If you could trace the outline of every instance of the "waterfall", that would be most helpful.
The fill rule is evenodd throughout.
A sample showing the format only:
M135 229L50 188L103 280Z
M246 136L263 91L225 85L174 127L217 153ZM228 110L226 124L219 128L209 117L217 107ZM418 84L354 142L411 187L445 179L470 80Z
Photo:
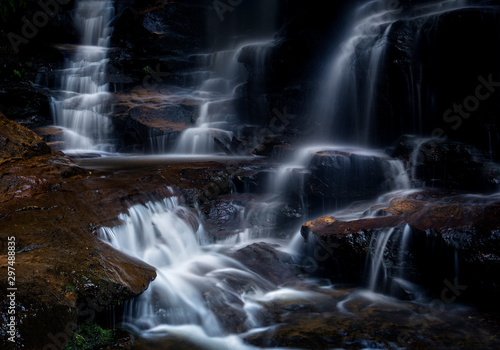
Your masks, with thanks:
M60 88L52 102L53 122L64 130L64 141L66 150L106 151L113 151L113 147L109 142L111 123L107 116L110 111L110 96L108 86L106 82L106 66L108 62L107 56L111 32L109 25L114 13L113 1L105 1L79 0L73 13L75 26L81 36L81 44L73 48L70 54L70 58L66 59L65 68L60 71Z
M388 191L410 188L410 180L402 161L389 158L384 154L376 151L353 146L333 145L322 145L306 146L298 149L291 160L279 167L277 174L270 182L268 190L285 196L293 191L297 192L302 208L308 208L304 180L308 177L314 177L326 184L326 188L331 188L330 196L341 197L339 193L333 193L344 188L348 190L360 187L359 181L353 175L363 174L366 169L372 169L373 184L380 187L381 191ZM380 179L376 180L373 175L377 175ZM371 192L374 195L382 193ZM330 158L322 161L321 158Z
M409 246L409 242L412 232L411 227L407 224L403 229L399 228L390 228L373 234L370 243L370 249L367 264L367 286L370 291L375 292L386 293L392 295L400 295L403 289L408 297L421 288L406 280L405 271Z
M243 65L238 60L243 51L256 47L254 52L257 72L253 74L263 74L272 44L272 40L264 40L264 41L245 43L238 46L207 54L197 55L197 58L204 70L208 71L208 76L198 75L203 77L194 94L201 102L200 110L194 127L188 129L181 134L175 153L188 154L209 154L216 153L225 147L230 148L232 138L238 130L240 122L235 104L239 95L238 88L247 80L247 73Z
M229 154L242 153L231 145L232 137L240 137L242 127L242 118L239 114L238 103L248 79L249 70L253 79L263 79L268 66L270 53L274 43L273 36L276 29L277 2L260 0L242 3L238 1L238 6L220 18L209 12L211 51L193 56L197 63L197 69L189 74L194 82L193 97L199 101L200 108L195 125L181 133L174 153L187 154L211 154L225 152ZM253 63L251 67L243 64L241 60L242 56ZM261 21L257 27L251 19L253 15Z
M394 232L394 228L390 228L392 229L385 230L374 236L370 245L372 247L373 251L371 255L370 262L368 286L369 290L375 291L379 285L385 285L387 278L386 270L384 264L384 254L386 251L387 244L389 240Z
M391 123L400 123L402 118L417 121L408 132L419 133L423 132L422 126L423 110L432 116L436 111L432 98L427 98L422 89L420 68L410 68L407 79L410 98L409 104L413 109L410 116L400 116L384 98L386 86L382 84L389 73L387 55L392 27L398 21L420 20L415 32L418 38L426 21L436 21L442 14L468 6L468 1L460 0L439 1L421 5L416 5L410 10L405 10L399 1L371 0L357 8L350 23L354 24L347 30L341 44L335 48L325 68L320 74L320 84L308 112L318 123L319 137L333 139L337 142L347 142L362 145L372 145L381 140L376 125L382 125L392 127ZM376 118L385 117L383 124Z

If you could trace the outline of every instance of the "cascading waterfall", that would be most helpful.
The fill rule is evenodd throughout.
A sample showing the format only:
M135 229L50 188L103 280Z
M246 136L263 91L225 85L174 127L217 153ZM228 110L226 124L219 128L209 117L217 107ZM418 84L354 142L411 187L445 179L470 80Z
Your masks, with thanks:
M107 55L111 33L110 22L114 14L113 1L106 1L81 0L77 2L74 14L75 27L82 36L81 44L75 47L71 57L66 60L65 69L61 70L60 86L61 90L53 100L52 109L55 124L64 129L65 150L102 151L113 152L113 147L108 140L111 129L111 123L107 116L110 111L109 91L106 76Z
M208 54L197 55L201 67L205 67L207 74L196 74L202 78L194 94L201 102L200 111L194 127L188 129L182 133L175 151L182 154L208 154L217 153L223 147L229 147L233 136L240 126L235 106L235 102L238 97L238 88L246 81L247 73L242 63L237 61L243 50L254 46L259 49L254 50L257 74L261 74L265 69L265 63L269 54L269 50L272 46L272 39L257 42L245 43L238 46Z
M371 145L377 135L373 131L381 112L387 119L384 124L389 124L389 113L396 113L380 106L382 89L381 82L386 74L387 62L387 50L392 26L399 20L426 19L437 19L441 14L466 7L470 1L454 0L433 2L417 6L409 13L404 10L402 4L398 1L372 0L357 8L352 20L353 26L348 30L342 43L335 50L325 71L321 72L322 81L312 101L309 114L318 121L320 131L318 136L344 142L353 142L360 145ZM424 110L433 115L432 98L427 98L420 81L422 72L409 70L408 86L412 100L408 102L413 109L411 117L403 116L416 122L411 133L422 133L422 115ZM422 28L417 28L417 37L419 34Z
M264 76L269 56L270 50L273 46L273 36L275 31L278 2L261 0L240 4L231 13L219 18L209 11L213 32L209 40L213 48L212 52L194 55L198 65L197 69L189 74L195 85L192 97L200 101L200 108L195 126L184 131L179 138L174 153L187 154L211 154L223 152L233 154L231 143L233 136L239 137L242 129L241 117L238 113L237 103L241 93L241 87L248 79L247 68L240 60L241 55L252 55L249 59L253 62L252 73L253 78ZM253 23L248 23L248 13L252 13L260 19L261 23L257 26ZM219 35L228 31L231 35Z
M385 182L384 187L387 191L399 189L410 189L410 180L407 174L403 163L399 160L389 158L382 153L375 151L352 146L330 145L323 145L307 146L299 149L295 152L294 159L280 167L277 175L271 182L269 191L281 194L287 193L292 185L294 175L298 173L307 173L310 169L312 160L315 154L325 152L329 152L373 158L377 158L381 160L380 165L385 178ZM355 169L363 167L363 163L353 163L349 157L337 157L338 162L337 167L344 170L345 175L342 179L336 178L327 180L332 180L339 181L347 186L351 180L348 175ZM297 190L302 202L302 207L306 207L304 189L304 184L300 183Z
M291 289L280 290L272 283L250 270L242 264L229 256L228 252L235 245L208 244L203 227L195 213L181 205L178 197L173 195L161 202L149 203L130 207L128 214L119 215L123 224L113 228L101 228L99 232L101 238L108 242L117 249L148 263L157 268L157 278L145 292L127 305L124 320L129 327L146 337L165 332L197 342L210 349L249 349L254 348L243 344L239 337L225 335L229 332L221 323L221 319L217 315L217 308L223 308L226 314L230 310L245 315L246 319L243 332L259 326L255 314L260 308L256 301L265 298L273 298L269 294L279 297L282 293L290 293Z
M402 308L402 303L376 293L385 292L393 282L404 285L404 259L411 233L409 226L388 229L372 234L371 252L368 264L367 291L346 296L329 285L321 285L316 281L302 280L299 288L277 286L233 257L235 246L244 247L254 243L256 238L267 239L273 234L252 231L249 227L242 228L233 236L221 239L214 243L208 239L200 219L195 212L181 205L180 198L173 196L160 202L134 206L120 216L123 224L113 228L100 229L101 237L118 249L153 265L157 270L157 278L141 296L127 304L124 321L135 333L150 339L167 334L190 342L203 349L254 349L243 341L245 335L279 329L276 324L269 325L262 321L263 304L280 300L291 300L285 313L301 309L301 303L318 301L321 293L338 293L336 300L344 299L334 304L329 298L327 306L336 305L328 313L340 312L343 318L350 313L348 304L354 300L367 300L373 305L378 303ZM320 98L329 103L317 103L317 115L327 119L343 110L344 93L355 92L353 100L346 101L361 108L353 110L359 117L357 127L350 130L369 130L373 114L377 107L377 82L385 59L387 36L399 13L399 9L382 9L380 1L371 1L358 9L358 18L343 51L336 57L328 84L322 87L328 98ZM176 150L180 154L212 154L229 143L237 131L238 119L234 105L239 86L245 82L246 73L237 58L250 46L257 46L262 49L254 50L257 70L263 70L272 41L263 41L253 44L232 44L228 49L197 56L206 71L195 73L200 79L193 95L200 100L200 112L195 126L181 134ZM341 152L379 159L387 182L386 190L410 189L410 182L402 163L377 152L350 146L319 145L305 147L298 152L295 160L280 169L273 186L279 195L287 192L293 172L309 172L312 158L316 152ZM350 73L347 65L356 60L360 45L367 45L362 62L368 62L368 75L364 85L360 87L357 78ZM400 274L389 279L384 257L389 247L399 249L396 258ZM300 259L301 237L299 232L282 251ZM221 310L231 318L244 318L239 329L231 329L220 314ZM446 4L439 8L434 5L422 6L425 16L449 9ZM339 167L347 172L353 164L349 156L339 160ZM367 218L368 208L355 213L350 212L349 220ZM368 143L369 135L361 131L357 132L357 143ZM464 6L462 1L449 1L455 6ZM259 212L270 211L268 206L262 206ZM405 318L412 309L412 305L405 310Z

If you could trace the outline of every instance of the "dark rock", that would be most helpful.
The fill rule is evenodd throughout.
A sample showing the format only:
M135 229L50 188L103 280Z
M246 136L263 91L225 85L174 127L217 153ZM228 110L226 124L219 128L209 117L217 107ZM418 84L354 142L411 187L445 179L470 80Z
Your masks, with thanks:
M436 187L458 189L470 191L493 192L499 188L500 178L498 172L499 166L493 163L478 149L472 146L457 142L441 139L427 139L404 135L398 140L391 155L407 162L412 181L418 186Z
M254 272L277 285L281 285L287 283L292 283L297 280L300 270L289 254L280 251L268 243L261 243L255 243L239 250L233 254L233 257L248 267Z
M48 91L25 84L18 84L13 86L0 87L0 108L9 118L14 120L23 126L32 129L46 125L52 121L50 109L50 97Z
M186 99L177 99L169 97L167 88L154 90L138 87L129 92L122 92L115 95L113 112L110 116L114 125L114 132L119 150L123 151L132 149L149 151L164 152L164 149L155 149L155 140L163 138L171 142L176 139L182 131L192 126L198 107L198 102Z
M202 207L202 211L205 216L205 220L206 224L205 227L208 231L217 236L217 232L226 231L236 230L239 226L240 222L239 217L239 210L229 201L219 199L210 202L206 204Z
M281 136L265 136L262 141L252 152L253 154L261 156L271 156L271 155L277 145L278 146L289 144L288 143L287 139Z
M393 189L407 185L403 167L395 160L379 154L364 153L356 150L321 150L311 152L311 159L307 168L294 168L289 176L289 191L286 196L295 203L304 201L310 211L334 209L357 200L369 199Z

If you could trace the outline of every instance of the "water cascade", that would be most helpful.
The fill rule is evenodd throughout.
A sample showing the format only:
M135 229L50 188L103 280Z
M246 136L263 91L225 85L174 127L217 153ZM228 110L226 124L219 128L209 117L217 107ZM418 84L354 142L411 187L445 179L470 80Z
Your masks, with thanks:
M326 143L299 149L291 162L280 167L270 185L268 202L251 199L253 207L237 207L243 219L232 235L220 237L207 234L200 211L184 207L182 196L171 190L171 196L162 201L133 206L119 217L123 224L98 230L100 237L117 249L148 263L157 269L157 278L143 294L125 305L124 326L143 339L152 340L154 348L162 348L162 342L174 339L174 343L190 344L194 349L248 349L274 347L269 335L279 334L275 339L287 339L278 332L289 329L293 339L297 324L304 327L299 334L308 334L309 330L304 324L321 324L311 333L329 344L320 348L369 348L398 347L393 340L377 344L361 333L339 336L339 329L360 329L372 315L404 324L420 305L404 302L382 294L392 290L396 284L404 289L412 286L405 280L404 265L411 234L410 226L396 227L372 233L367 260L366 289L339 288L314 275L317 265L301 266L304 245L296 227L293 235L278 235L273 224L266 228L251 217L254 213L263 221L272 222L274 210L282 205L281 198L296 194L303 214L313 206L307 201L319 188L325 198L347 201L374 199L381 194L396 190L411 192L409 178L402 162L372 149ZM347 130L353 135L348 141L358 145L369 145L378 107L378 82L383 73L388 37L393 24L407 14L400 8L386 8L385 1L374 0L358 7L354 24L333 60L311 113L321 119L324 131L329 132L330 141ZM211 53L193 55L199 63L199 70L189 73L195 85L190 96L199 102L200 110L195 126L182 132L175 149L176 156L231 153L233 137L240 137L243 126L236 107L240 90L247 80L247 71L240 61L242 55L254 55L254 76L263 75L273 42L270 36L240 38L236 36ZM63 98L54 101L55 121L66 129L68 148L104 150L107 136L106 104L108 93L104 78L109 21L112 14L111 1L81 1L76 10L76 21L84 37L83 46L79 46L63 75ZM379 213L371 209L396 198L389 193L359 209L331 214L334 218L346 221L376 217ZM433 17L450 10L465 6L464 1L447 1L437 4L423 5L414 12L423 17ZM264 269L252 264L256 251L268 259ZM279 266L284 277L279 283L272 280L269 271ZM385 256L389 250L394 253L397 266L386 266ZM151 141L151 148L164 148L167 142L161 137ZM318 212L322 215L330 214L333 206L323 205ZM366 66L367 76L360 77L356 65ZM327 336L322 333L330 323L334 329ZM452 315L441 315L447 322L455 319ZM319 184L305 183L309 175ZM425 329L426 337L432 338L432 330ZM234 200L238 194L232 192L226 196ZM417 163L416 155L412 155L410 162ZM331 137L331 125L337 130ZM455 259L458 274L458 255Z
M54 123L64 129L64 146L66 150L100 151L113 151L113 147L109 142L111 123L107 116L110 111L110 98L106 76L107 55L111 33L110 22L114 14L113 1L82 1L77 2L74 15L75 26L82 38L81 44L73 48L70 57L66 60L65 67L60 73L60 89L53 100L52 107Z
M234 242L229 241L210 244L196 213L181 205L179 197L175 196L172 189L172 196L162 201L131 207L127 214L120 215L123 224L113 228L100 228L99 236L117 249L157 267L157 277L148 290L138 298L127 304L124 320L127 327L149 338L153 338L159 334L171 333L180 338L188 338L204 348L250 349L254 347L244 345L240 338L234 335L226 336L231 327L229 323L223 324L225 316L236 317L241 320L238 330L243 333L259 327L258 315L260 308L258 301L300 296L302 292L289 289L280 289L230 256L235 249ZM243 246L251 242L247 240Z
M395 110L394 102L388 103L384 94L387 88L383 83L389 73L388 50L392 26L398 21L414 21L417 26L415 41L425 40L423 28L437 22L440 16L454 10L464 9L470 1L456 0L433 2L415 6L411 11L406 11L400 1L390 1L372 0L358 7L353 15L352 26L348 29L342 42L334 51L326 68L321 73L322 81L311 104L310 115L317 119L323 134L317 136L360 145L378 145L381 141L381 134L385 129L378 130L376 126L382 124L390 129L394 126L398 128L397 132L423 133L423 115L437 115L437 109L435 98L422 83L423 66L411 66L407 77L408 101L407 105L412 110L402 111ZM403 118L413 124L405 125ZM383 124L378 120L383 116L385 118ZM404 117L398 113L405 113Z
M226 41L217 34L211 38L213 48L212 52L194 55L198 68L193 72L189 73L190 80L194 82L193 98L199 101L200 107L195 126L186 130L180 135L175 152L182 154L210 154L224 152L231 154L237 152L231 144L233 136L240 137L243 128L242 121L237 108L238 99L241 95L241 88L247 82L248 74L247 69L240 60L243 54L252 61L252 74L253 78L264 76L270 52L273 46L273 37L275 29L276 1L254 1L243 5L247 8L237 8L227 23L213 23L216 32L230 30L231 34ZM262 19L257 30L253 24L246 23L249 19L242 16L249 11L253 11ZM251 34L247 34L246 24L251 28ZM210 13L212 19L214 13Z

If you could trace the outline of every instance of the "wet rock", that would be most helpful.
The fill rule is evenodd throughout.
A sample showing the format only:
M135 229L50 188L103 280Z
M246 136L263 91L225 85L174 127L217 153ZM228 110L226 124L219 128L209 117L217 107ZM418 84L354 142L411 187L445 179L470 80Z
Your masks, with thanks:
M0 165L6 162L22 159L28 159L33 157L50 153L50 149L47 145L41 138L31 131L8 119L0 112Z
M130 92L120 92L113 97L114 105L113 112L110 116L115 128L114 132L119 149L124 150L130 149L161 152L165 151L155 145L155 138L165 138L173 142L182 131L192 126L198 107L198 102L187 99L169 96L169 89L150 89L142 87L134 89Z
M369 257L373 258L375 252L370 244L375 239L380 239L382 234L390 235L383 256L383 263L389 276L399 277L402 272L411 281L422 285L437 293L443 288L443 281L453 281L457 279L468 287L468 295L462 299L479 304L491 299L498 290L498 285L492 276L497 275L500 268L500 241L498 233L500 226L500 196L457 195L436 191L419 191L411 193L396 195L386 204L371 205L371 210L360 211L356 219L350 221L330 215L307 223L302 226L301 233L313 246L319 246L324 254L328 254L332 258L327 264L334 273L333 278L361 283L366 277L365 262ZM405 249L400 246L403 236L403 231L410 229ZM362 218L371 212L386 216ZM489 292L483 291L486 285ZM478 294L483 296L477 300Z
M117 16L113 24L114 28L111 46L122 49L111 52L110 59L111 83L115 83L119 91L147 84L167 83L172 81L181 82L184 78L182 72L187 69L193 67L193 61L189 59L189 55L199 52L204 46L204 37L200 34L206 30L205 23L207 9L211 9L211 2L188 1L178 2L150 1L144 3L137 1L117 3ZM153 75L143 70L149 66L155 71ZM156 71L157 64L161 64L160 72ZM170 74L174 72L180 74Z
M37 127L44 126L52 122L50 107L50 95L48 90L43 90L28 84L20 84L0 87L0 108L9 118L14 120L23 126L32 130Z
M0 252L3 256L0 271L2 288L7 288L7 237L15 237L16 247L16 296L19 337L16 344L32 349L41 349L52 344L61 348L70 339L78 319L93 322L97 313L137 296L145 290L156 274L155 269L144 263L117 251L101 241L93 233L96 219L109 220L117 216L114 210L125 210L119 206L112 209L113 198L108 197L109 202L102 206L97 194L100 190L92 189L91 181L85 184L87 172L77 166L61 153L56 152L0 165L0 219L2 223L0 227ZM1 305L3 315L7 315L8 305L4 300ZM102 208L111 209L106 216ZM8 323L2 322L3 328Z
M322 151L313 151L307 167L292 169L287 187L290 189L286 196L297 205L305 206L304 210L308 208L312 212L334 209L358 200L370 199L378 195L396 188L408 185L406 176L402 165L398 161L379 154L364 153L356 150L326 150Z
M279 136L265 136L260 144L253 150L252 151L253 154L261 156L271 156L272 152L273 152L275 147L288 144L288 142L286 138Z
M499 184L498 165L493 164L480 150L472 146L457 142L441 139L426 139L405 135L398 140L391 155L407 162L413 182L419 186L423 186L460 189L470 191L492 192L498 189Z
M43 128L38 128L34 130L35 133L41 137L42 137L44 141L48 144L54 144L58 142L62 142L63 140L63 131L61 128L55 127L41 127Z
M484 322L484 315L467 309L443 310L433 310L430 305L391 300L382 296L361 291L346 290L339 288L325 289L301 298L279 299L261 303L265 315L264 326L272 326L255 332L250 332L244 336L245 342L258 347L314 349L397 349L403 347L410 349L431 348L449 348L445 344L454 344L450 347L482 347L493 350L500 343L494 335L499 325L494 321L487 326ZM462 334L471 327L478 330L472 334ZM418 327L414 326L418 321Z
M220 199L209 202L202 207L202 211L205 216L205 228L212 234L216 236L223 231L227 231L236 230L239 226L240 222L239 217L239 209L236 207L229 201Z
M297 280L297 277L300 273L300 269L293 260L290 255L277 249L277 247L270 244L261 242L262 243L255 243L239 250L233 254L233 257L248 267L254 272L272 282L276 285L281 285L287 283L291 283Z
M301 235L314 246L318 245L322 249L317 250L317 255L322 256L324 261L325 255L330 257L329 261L325 262L334 273L332 277L335 281L341 281L353 283L363 283L365 276L365 269L366 263L370 249L370 243L372 239L385 230L401 226L404 222L402 216L391 216L350 221L346 221L338 220L331 216L327 216L304 224L301 229Z

